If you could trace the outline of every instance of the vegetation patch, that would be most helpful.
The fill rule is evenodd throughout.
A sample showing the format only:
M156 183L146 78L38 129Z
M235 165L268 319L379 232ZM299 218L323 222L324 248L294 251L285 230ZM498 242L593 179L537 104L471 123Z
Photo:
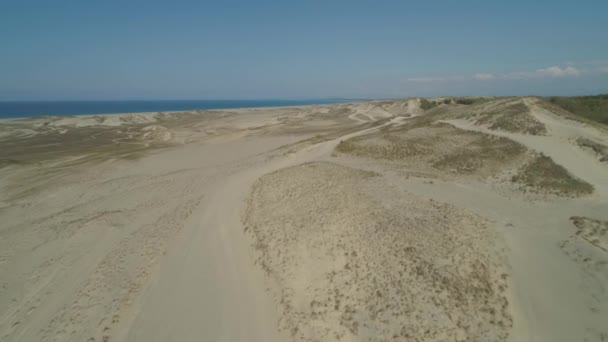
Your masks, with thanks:
M6 159L0 159L0 169L4 167L6 167L14 165L21 165L26 164L26 162L16 159L12 159L8 158Z
M487 102L493 99L493 98L476 97L474 98L455 98L454 101L457 104L466 105L470 105L482 103Z
M602 94L604 95L569 97L551 97L547 99L550 103L559 107L571 113L581 117L605 124L608 124L608 94Z
M254 183L243 216L243 225L254 243L258 265L273 285L269 289L276 304L280 309L279 329L291 335L293 341L445 341L451 334L459 337L453 341L505 341L512 326L508 297L508 276L501 251L502 241L486 220L457 207L421 198L397 189L377 174L325 162L313 162L278 170L263 176ZM287 205L297 202L297 207Z
M370 143L360 140L355 140L353 139L342 141L336 146L336 151L340 153L350 154L355 156L389 160L402 160L411 157L418 156L432 152L422 141L402 140L384 133L383 138L386 143Z
M423 98L420 102L420 108L424 110L428 110L433 108L439 105L440 103L430 100L432 101Z
M530 115L528 107L522 103L517 103L505 107L501 109L483 113L479 115L476 124L488 124L490 129L515 133L519 133L535 135L545 135L547 131L545 125Z
M589 139L585 138L578 138L576 141L579 146L592 150L599 157L600 161L604 162L608 162L608 146L601 144Z
M521 184L532 191L539 193L549 193L561 196L579 196L593 193L594 189L592 185L571 175L565 168L557 164L549 157L542 154L534 159L520 170L519 173L512 177L513 182Z
M490 176L500 173L526 154L526 147L507 138L494 136L482 133L462 130L442 123L419 127L419 123L414 125L396 128L388 128L381 132L343 141L336 147L336 152L361 157L401 162L410 167L427 172L440 171L444 173L466 175L474 175L483 177ZM424 115L420 119L425 121Z
M451 153L444 155L432 164L434 168L457 174L471 174L485 167L490 167L508 163L524 153L526 149L524 146L506 138L489 136L484 134L478 134L473 141L452 151Z
M577 228L576 235L585 241L607 253L608 251L608 221L597 220L585 217L573 216L570 219Z
M350 108L343 106L339 106L341 107L336 107L331 109L329 113L333 115L347 115L352 113L352 111Z

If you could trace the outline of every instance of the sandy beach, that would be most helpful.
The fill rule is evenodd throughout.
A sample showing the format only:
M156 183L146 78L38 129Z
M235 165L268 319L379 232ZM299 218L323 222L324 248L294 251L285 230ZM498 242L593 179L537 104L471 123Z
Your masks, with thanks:
M432 108L423 109L421 98L312 106L0 120L0 341L386 341L608 341L608 128L556 109L539 97L479 98L466 105L444 98L434 100Z

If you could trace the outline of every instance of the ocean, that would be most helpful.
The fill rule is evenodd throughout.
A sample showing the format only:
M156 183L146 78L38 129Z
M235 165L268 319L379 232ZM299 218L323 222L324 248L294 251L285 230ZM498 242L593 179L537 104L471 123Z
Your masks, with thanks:
M155 112L199 110L240 108L292 106L352 102L357 100L326 100L188 100L122 101L0 101L0 118L17 118L45 116L83 115L129 113Z

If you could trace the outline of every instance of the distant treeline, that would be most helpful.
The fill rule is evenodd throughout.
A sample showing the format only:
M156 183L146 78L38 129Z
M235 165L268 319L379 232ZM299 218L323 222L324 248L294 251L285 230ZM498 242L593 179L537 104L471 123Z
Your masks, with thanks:
M565 97L551 97L547 98L548 101L572 113L604 124L608 124L608 94L601 94L603 95L587 96Z
M471 105L476 103L485 102L489 100L486 98L447 98L440 100L429 100L425 98L422 98L420 104L420 105L423 110L427 110L432 108L441 104L454 104Z

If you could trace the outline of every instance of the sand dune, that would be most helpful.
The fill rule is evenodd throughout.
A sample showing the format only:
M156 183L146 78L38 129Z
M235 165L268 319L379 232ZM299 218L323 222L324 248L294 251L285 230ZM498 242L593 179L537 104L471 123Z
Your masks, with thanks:
M274 285L272 292L281 310L280 328L290 332L295 340L309 341L348 340L382 341L421 338L431 341L444 341L453 337L458 341L479 340L504 340L512 323L505 296L507 275L503 269L501 241L482 219L452 206L420 198L406 192L396 192L374 172L357 170L331 163L308 163L274 172L263 177L255 184L245 218L246 229L251 231L260 256L258 262Z
M339 105L6 120L0 122L0 337L2 341L508 341L603 341L608 339L608 255L606 251L608 212L608 164L604 159L608 130L604 126L580 122L534 98L483 98L460 101L443 98L430 100L412 99Z

